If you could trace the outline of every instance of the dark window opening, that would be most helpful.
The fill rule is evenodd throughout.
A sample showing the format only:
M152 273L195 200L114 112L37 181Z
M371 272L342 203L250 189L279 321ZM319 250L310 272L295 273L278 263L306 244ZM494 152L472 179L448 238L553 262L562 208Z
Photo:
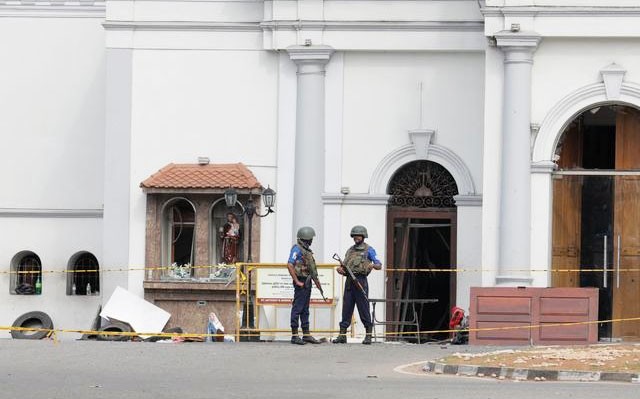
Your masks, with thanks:
M585 126L583 134L584 143L583 144L583 168L588 169L615 169L615 143L616 127L615 126Z
M168 251L169 265L176 266L194 265L195 249L195 211L192 205L186 200L178 200L169 207L166 215L167 219L169 246ZM186 272L190 275L193 275L193 267Z
M75 295L99 295L100 290L99 265L95 256L90 253L82 253L74 262L72 268L72 274L71 285L68 290L68 294Z
M556 153L559 157L558 165L562 170L581 169L588 169L611 170L615 169L616 147L616 130L617 114L625 107L615 106L599 106L586 111L579 115L565 130L557 146Z
M42 271L40 259L36 254L29 254L22 257L19 261L16 268L16 280L15 293L22 295L32 295L37 294L36 286L39 281L42 285Z

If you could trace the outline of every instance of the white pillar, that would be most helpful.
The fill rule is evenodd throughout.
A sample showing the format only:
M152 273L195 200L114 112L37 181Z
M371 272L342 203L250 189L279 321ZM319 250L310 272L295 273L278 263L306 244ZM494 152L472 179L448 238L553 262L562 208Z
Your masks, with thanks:
M325 98L325 163L323 200L324 206L324 234L323 241L324 252L316 254L316 260L325 263L333 263L332 253L344 253L341 244L346 233L343 229L342 223L342 201L345 196L342 192L342 164L339 160L343 159L342 153L343 139L344 79L344 53L338 51L332 55L331 61L327 66L327 72Z
M293 222L294 231L305 225L310 225L317 231L313 246L315 253L323 254L323 210L322 195L324 188L325 108L325 67L334 51L331 47L322 45L311 46L291 46L287 48L290 57L297 65L296 137L295 154L291 154L295 159L294 183Z
M553 172L557 166L554 162L550 161L539 161L531 164L532 177L531 186L531 196L532 200L531 205L532 220L531 229L531 244L532 286L537 287L551 287L551 283L552 273L550 272L552 255L552 242L551 231L553 205L552 198L552 184Z
M130 201L132 185L131 176L132 93L133 71L133 31L114 31L106 25L106 74L105 155L103 237L102 266L106 269L128 269L130 265L131 232L130 219L131 205ZM112 272L102 275L101 291L103 302L107 302L117 285L142 291L142 284L138 287L129 287L130 276L129 272Z
M530 261L531 207L530 197L531 193L530 144L531 87L531 72L533 61L533 54L541 39L538 34L531 32L501 32L496 35L497 45L504 53L504 79L501 176L500 192L499 245L498 274L496 278L496 285L527 285L531 284Z
M276 227L276 259L286 261L292 244L293 218L295 157L293 155L295 151L296 117L293 111L296 107L296 66L291 61L288 53L279 53L278 100L278 132L277 155L277 184L275 188L277 192Z
M456 289L456 301L455 305L469 311L470 307L470 287L482 286L482 275L481 266L478 261L482 255L482 195L467 194L465 195L456 195L454 198L456 202L457 213L456 234L456 267L467 271L457 274Z

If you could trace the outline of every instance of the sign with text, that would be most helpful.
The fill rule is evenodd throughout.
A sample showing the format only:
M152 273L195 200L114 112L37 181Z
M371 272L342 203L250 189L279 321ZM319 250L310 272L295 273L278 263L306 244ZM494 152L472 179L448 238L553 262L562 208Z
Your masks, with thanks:
M294 294L293 282L288 270L285 266L280 268L265 268L256 270L256 300L259 305L291 305ZM328 301L324 301L320 292L311 280L312 290L310 304L317 304L332 305L334 300L334 268L318 268L318 276L325 295Z

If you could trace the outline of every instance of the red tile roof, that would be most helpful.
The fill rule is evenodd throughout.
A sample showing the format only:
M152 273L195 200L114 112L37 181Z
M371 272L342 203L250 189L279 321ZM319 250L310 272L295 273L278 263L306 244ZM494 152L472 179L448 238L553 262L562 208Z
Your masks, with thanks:
M243 163L231 164L209 164L205 165L195 164L175 164L171 163L160 170L145 180L139 185L143 188L168 189L225 189L229 187L233 187L239 189L258 189L262 187L250 170Z

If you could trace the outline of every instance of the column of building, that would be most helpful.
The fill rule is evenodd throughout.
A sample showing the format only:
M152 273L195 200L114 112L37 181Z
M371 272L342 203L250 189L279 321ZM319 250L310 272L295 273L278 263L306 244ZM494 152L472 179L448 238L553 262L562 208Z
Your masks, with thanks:
M309 45L307 46L291 46L287 48L290 58L297 66L297 83L295 153L290 155L295 158L294 179L293 223L294 235L299 227L306 225L311 226L317 231L313 246L315 253L322 253L323 247L323 211L322 194L324 190L325 140L325 67L334 51L331 47L322 45Z
M531 177L530 134L531 112L531 75L534 53L541 39L538 34L531 32L507 31L496 35L497 46L504 52L504 85L502 127L502 147L499 226L499 245L498 272L495 284L508 286L527 285L531 284L530 262L531 252Z

